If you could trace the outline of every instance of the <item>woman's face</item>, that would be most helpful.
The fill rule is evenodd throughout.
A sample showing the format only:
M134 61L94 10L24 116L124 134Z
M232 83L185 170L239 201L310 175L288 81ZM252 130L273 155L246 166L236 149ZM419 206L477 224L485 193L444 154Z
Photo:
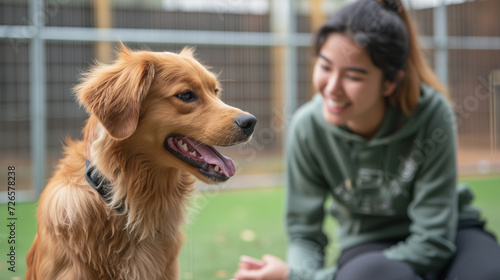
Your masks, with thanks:
M366 50L353 42L349 37L339 33L334 33L329 35L321 48L314 68L313 83L317 91L321 93L323 100L323 115L325 120L332 125L346 125L352 131L367 139L373 138L382 122L386 108L384 97L389 96L394 90L397 83L383 80L383 72L373 64Z

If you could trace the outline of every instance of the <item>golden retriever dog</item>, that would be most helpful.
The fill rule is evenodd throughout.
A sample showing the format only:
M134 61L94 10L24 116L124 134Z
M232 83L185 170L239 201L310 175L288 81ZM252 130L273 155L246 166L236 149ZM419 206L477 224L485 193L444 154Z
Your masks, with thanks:
M79 103L85 107L90 116L84 128L82 141L67 140L64 155L39 200L37 233L27 257L28 269L26 279L56 280L95 279L179 279L177 258L183 238L180 228L186 216L185 208L195 177L206 183L215 183L225 181L235 174L235 166L232 160L219 152L212 146L228 146L248 141L253 132L256 120L253 115L223 103L220 98L220 87L216 76L196 60L191 49L184 49L180 54L144 51L132 51L122 45L117 60L109 65L98 65L85 74L75 91Z

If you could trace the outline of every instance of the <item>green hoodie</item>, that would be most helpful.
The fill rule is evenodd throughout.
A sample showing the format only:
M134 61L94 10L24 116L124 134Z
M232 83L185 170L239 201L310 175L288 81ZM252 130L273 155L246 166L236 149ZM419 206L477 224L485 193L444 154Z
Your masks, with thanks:
M298 110L291 121L286 148L287 163L286 167L287 193L286 219L289 238L288 261L290 269L290 279L334 279L336 267L324 268L324 250L329 240L322 230L325 213L329 212L338 222L339 228L337 239L338 247L343 250L363 243L392 238L404 240L384 251L386 257L408 263L418 274L440 270L455 251L454 241L458 220L458 208L456 156L456 133L453 113L445 98L427 86L423 85L417 110L409 117L400 111L388 106L382 125L373 139L367 140L349 131L347 127L328 124L322 116L322 98L318 95ZM464 207L464 217L478 218L479 213L471 207ZM325 201L329 195L333 198L330 206L325 208Z

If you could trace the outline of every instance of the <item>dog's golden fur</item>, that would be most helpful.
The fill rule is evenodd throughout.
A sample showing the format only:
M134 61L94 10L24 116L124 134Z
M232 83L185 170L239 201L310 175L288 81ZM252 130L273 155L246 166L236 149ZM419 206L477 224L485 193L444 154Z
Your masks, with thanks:
M212 184L212 179L201 174L196 167L180 160L164 148L164 142L167 136L173 133L188 136L205 144L224 146L246 141L248 137L242 134L234 124L236 116L245 112L225 104L219 98L217 77L195 60L190 49L185 49L179 55L145 51L131 51L122 45L118 59L110 65L98 65L89 71L75 88L77 98L90 114L83 132L83 141L67 140L64 155L39 200L37 233L27 257L28 269L26 279L143 279L178 279L177 257L183 237L179 229L185 218L186 197L190 194L195 177ZM84 176L86 169L85 160L91 161L112 185L111 200L106 202L96 190L90 187ZM196 102L184 102L178 95L187 90L197 94Z

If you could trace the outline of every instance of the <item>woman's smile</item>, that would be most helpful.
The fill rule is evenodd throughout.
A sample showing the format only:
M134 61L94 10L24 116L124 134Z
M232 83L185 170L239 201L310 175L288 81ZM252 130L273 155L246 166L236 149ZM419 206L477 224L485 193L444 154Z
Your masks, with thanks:
M339 114L343 112L351 105L349 102L343 101L335 101L331 99L326 98L325 100L325 104L327 108L328 111L333 114Z

